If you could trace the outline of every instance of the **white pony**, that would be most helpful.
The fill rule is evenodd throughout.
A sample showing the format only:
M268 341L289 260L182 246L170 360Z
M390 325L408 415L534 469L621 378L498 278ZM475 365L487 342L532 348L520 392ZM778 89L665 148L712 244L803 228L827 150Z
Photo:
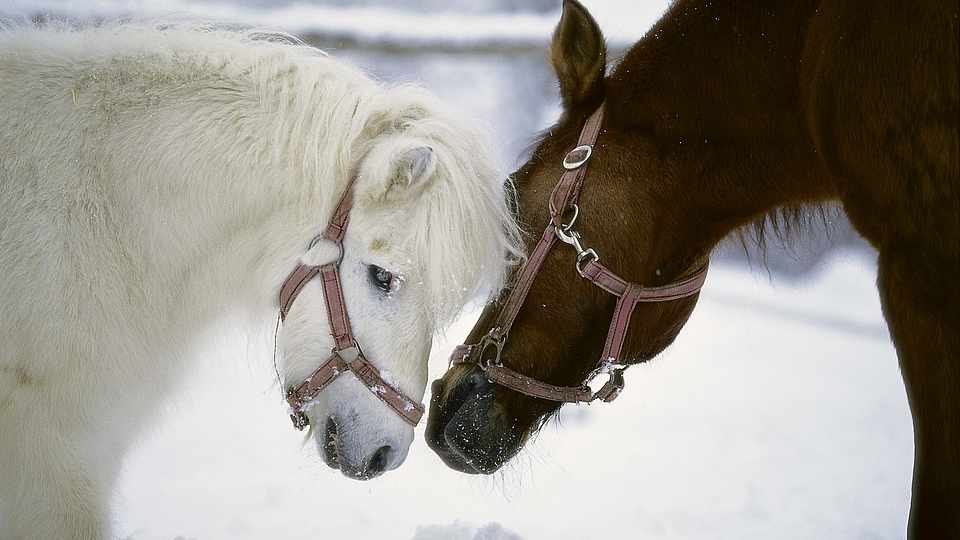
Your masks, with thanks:
M300 260L319 265L339 255L324 241L308 251L311 239L321 232L349 181L357 174L356 198L341 265L346 305L367 358L406 395L423 398L431 337L479 290L495 290L518 243L497 170L478 131L458 123L426 93L411 86L384 88L357 71L307 46L244 32L210 28L156 27L120 24L80 30L16 28L0 35L0 539L101 539L111 535L106 505L125 452L185 370L197 337L226 313L247 315L256 328L273 333L281 283ZM366 478L402 464L414 430L353 377L343 376L326 388L308 412L318 446L348 476ZM315 280L306 287L281 328L279 373L284 390L299 382L329 356L332 345L321 286ZM337 425L335 441L327 440L328 421ZM380 451L377 471L367 464Z

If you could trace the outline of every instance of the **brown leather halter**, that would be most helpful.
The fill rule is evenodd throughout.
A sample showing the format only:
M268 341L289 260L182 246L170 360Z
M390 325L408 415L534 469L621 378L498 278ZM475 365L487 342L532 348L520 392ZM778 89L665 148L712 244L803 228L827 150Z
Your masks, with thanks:
M457 346L451 358L451 364L474 364L481 368L491 381L528 396L559 402L590 402L599 399L605 402L614 401L624 387L623 372L628 366L620 362L620 355L632 314L637 304L673 301L697 294L704 284L708 268L707 262L691 275L670 285L658 287L646 287L624 280L601 264L596 250L583 248L580 235L574 228L580 212L577 202L603 121L605 105L603 103L588 119L581 133L577 147L567 154L563 162L565 171L551 194L549 205L551 219L530 257L520 272L516 283L506 299L492 328L477 344ZM573 387L556 386L519 373L503 365L501 354L511 328L545 259L557 240L572 246L577 252L575 267L580 276L618 298L617 304L598 366L581 386ZM596 393L586 384L599 373L609 373L610 379ZM487 353L491 348L495 354L488 357ZM568 222L563 222L566 215L571 216Z
M296 429L302 430L310 424L304 408L318 396L321 391L342 373L351 372L378 398L390 407L409 424L416 426L424 413L424 405L408 397L383 379L378 369L367 360L353 334L344 299L339 270L343 252L342 241L349 223L349 217L353 204L353 191L354 179L347 187L325 232L313 242L311 246L322 239L334 242L340 250L340 256L337 261L322 266L298 265L282 285L280 292L280 317L284 320L297 297L305 285L317 276L321 276L329 323L335 343L331 356L315 371L301 383L287 392L286 399L291 409L291 419Z

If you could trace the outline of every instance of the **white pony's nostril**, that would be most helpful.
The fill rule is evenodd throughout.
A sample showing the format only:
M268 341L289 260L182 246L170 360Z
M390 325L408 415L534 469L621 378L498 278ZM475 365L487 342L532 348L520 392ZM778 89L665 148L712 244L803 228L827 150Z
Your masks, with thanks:
M370 459L367 465L367 473L372 476L378 475L384 472L388 465L392 452L392 446L386 445L379 448Z
M329 417L326 423L322 449L322 454L327 465L335 469L339 469L340 467L337 425L333 417Z

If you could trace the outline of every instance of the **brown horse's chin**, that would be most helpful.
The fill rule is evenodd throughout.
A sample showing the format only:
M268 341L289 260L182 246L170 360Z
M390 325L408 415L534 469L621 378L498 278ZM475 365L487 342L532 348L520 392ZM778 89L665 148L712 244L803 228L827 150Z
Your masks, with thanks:
M469 474L493 474L522 449L525 431L508 415L502 414L495 398L496 388L479 369L475 367L461 377L453 379L455 386L449 389L445 388L445 378L433 382L430 414L425 436L429 447L452 469Z

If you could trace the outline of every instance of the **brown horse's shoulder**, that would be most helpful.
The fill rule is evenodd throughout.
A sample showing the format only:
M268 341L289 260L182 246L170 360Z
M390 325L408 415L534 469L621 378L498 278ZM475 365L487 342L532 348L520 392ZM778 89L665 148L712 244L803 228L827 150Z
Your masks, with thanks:
M852 2L824 1L811 21L805 45L800 81L807 123L821 159L840 184L846 211L859 230L877 246L894 241L919 241L950 230L954 239L960 231L960 166L958 162L960 99L957 5L930 1L913 3L879 2L867 12Z

